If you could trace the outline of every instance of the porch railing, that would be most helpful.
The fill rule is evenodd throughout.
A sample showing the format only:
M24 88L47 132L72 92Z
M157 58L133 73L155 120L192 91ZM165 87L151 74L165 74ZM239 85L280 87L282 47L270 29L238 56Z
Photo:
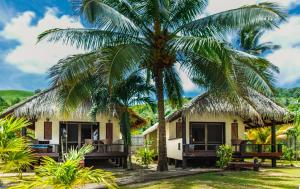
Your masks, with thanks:
M271 144L234 144L232 145L234 153L282 153L282 145L280 144L275 145Z
M121 152L125 152L124 144L93 144L94 149L93 152L102 153L108 153Z
M277 157L281 156L282 152L282 145L280 144L275 145L269 144L232 144L233 153L238 156L249 157L247 156L256 157ZM221 144L187 144L183 145L183 151L184 155L191 156L204 156L208 155L212 156L214 155Z
M216 151L219 147L222 144L186 144L184 145L183 146L183 151L186 153L200 152L203 151Z

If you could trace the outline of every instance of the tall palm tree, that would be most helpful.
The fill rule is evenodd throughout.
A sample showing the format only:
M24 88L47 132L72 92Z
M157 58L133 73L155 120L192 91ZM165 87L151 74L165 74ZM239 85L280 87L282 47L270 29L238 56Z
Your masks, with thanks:
M159 138L158 171L167 171L165 122L164 111L164 97L171 95L172 102L181 105L182 88L175 65L180 63L180 68L184 70L196 84L222 97L233 99L239 95L248 101L248 87L259 90L265 94L272 94L272 70L276 69L271 63L261 58L238 51L227 44L223 38L224 33L248 26L262 25L266 28L273 28L281 21L285 19L286 15L278 5L273 3L262 3L243 7L219 13L201 17L208 4L208 0L73 0L73 6L88 23L88 28L80 29L76 28L60 29L51 29L39 35L38 40L46 39L50 41L60 41L86 50L88 53L73 56L61 61L70 63L69 72L54 76L54 85L70 82L76 82L93 72L105 72L109 74L109 78L118 77L118 75L134 68L144 69L148 77L154 80L156 91L156 97L158 102ZM111 65L105 71L102 67L103 64ZM113 82L108 82L110 86Z

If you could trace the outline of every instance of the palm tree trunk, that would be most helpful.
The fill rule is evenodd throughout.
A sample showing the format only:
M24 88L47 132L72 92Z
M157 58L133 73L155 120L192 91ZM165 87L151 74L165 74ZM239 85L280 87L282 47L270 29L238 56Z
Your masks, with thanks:
M165 125L164 106L164 101L163 82L162 69L157 69L155 74L154 77L156 89L156 94L158 102L158 117L159 123L158 130L159 136L158 161L157 170L160 171L167 171L168 169L166 151L166 136Z
M128 170L132 170L133 169L132 162L131 146L132 145L128 145L128 163L127 168Z

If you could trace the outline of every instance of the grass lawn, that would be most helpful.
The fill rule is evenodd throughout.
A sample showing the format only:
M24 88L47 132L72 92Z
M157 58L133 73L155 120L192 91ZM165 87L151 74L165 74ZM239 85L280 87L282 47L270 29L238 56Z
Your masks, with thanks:
M143 184L139 184L122 187L124 189L138 188L143 189L160 189L158 188L167 189L197 189L201 188L208 189L226 189L230 188L234 189L241 188L264 188L273 189L271 188L295 189L299 187L300 183L300 168L277 168L275 169L263 169L259 172L250 171L234 172L212 173L208 173L185 177L171 179L167 179Z

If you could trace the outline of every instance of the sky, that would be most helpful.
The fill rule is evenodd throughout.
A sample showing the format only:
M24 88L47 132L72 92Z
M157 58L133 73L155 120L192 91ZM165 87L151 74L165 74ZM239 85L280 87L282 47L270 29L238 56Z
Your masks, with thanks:
M79 18L75 15L70 3L66 0L0 0L0 89L10 89L31 90L48 88L49 82L47 75L47 70L61 59L69 55L80 53L83 50L58 43L41 42L37 44L37 35L48 29L57 28L79 28L84 27ZM285 7L289 14L287 22L281 24L279 28L265 33L260 42L265 42L270 41L281 46L281 49L265 55L265 58L269 60L280 68L280 74L276 75L278 87L293 87L300 86L300 0L269 0L275 2ZM262 2L261 0L210 0L205 13L211 14L246 5ZM180 76L182 79L185 93L191 96L195 95L199 90L188 78L186 74L180 71Z

